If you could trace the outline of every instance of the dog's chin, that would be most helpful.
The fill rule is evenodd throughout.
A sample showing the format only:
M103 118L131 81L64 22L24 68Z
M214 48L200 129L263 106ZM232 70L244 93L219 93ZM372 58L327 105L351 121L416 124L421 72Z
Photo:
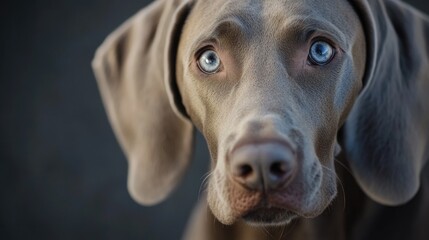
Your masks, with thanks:
M241 218L248 224L254 226L276 226L288 224L298 215L288 210L279 208L271 207L273 208L259 208L255 210L249 212Z

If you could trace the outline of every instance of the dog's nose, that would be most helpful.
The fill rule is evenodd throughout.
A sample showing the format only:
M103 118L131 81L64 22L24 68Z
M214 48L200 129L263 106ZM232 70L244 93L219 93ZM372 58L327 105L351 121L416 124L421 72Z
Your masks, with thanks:
M289 147L287 145L275 142L271 142L267 143L263 143L247 144L239 147L232 152L229 159L230 170L232 177L235 181L252 190L265 191L275 190L287 186L291 181L297 171L297 160L294 151Z

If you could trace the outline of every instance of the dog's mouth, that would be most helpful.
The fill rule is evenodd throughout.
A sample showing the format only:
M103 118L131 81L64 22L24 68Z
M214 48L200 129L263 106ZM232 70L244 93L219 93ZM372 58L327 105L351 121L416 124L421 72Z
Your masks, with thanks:
M289 210L275 207L261 207L263 208L258 208L249 212L242 217L243 220L252 225L265 226L272 226L286 224L293 220L297 215Z

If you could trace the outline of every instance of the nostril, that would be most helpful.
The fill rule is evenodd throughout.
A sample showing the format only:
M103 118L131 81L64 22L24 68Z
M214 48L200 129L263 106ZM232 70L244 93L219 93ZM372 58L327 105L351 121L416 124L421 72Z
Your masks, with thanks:
M241 177L245 177L251 174L253 171L252 167L248 164L244 164L240 166L239 165L238 174Z
M261 191L265 188L268 191L277 190L286 186L294 177L296 170L296 159L294 153L288 144L284 144L277 142L257 142L243 145L233 150L228 157L228 170L233 181L249 189Z
M278 177L283 177L287 172L287 164L283 161L277 161L273 163L272 163L270 167L270 173L275 176Z

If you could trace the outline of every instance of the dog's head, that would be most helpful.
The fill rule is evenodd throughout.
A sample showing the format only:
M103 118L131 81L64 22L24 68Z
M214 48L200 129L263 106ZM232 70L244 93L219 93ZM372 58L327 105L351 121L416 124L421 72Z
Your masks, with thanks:
M417 191L427 142L418 130L428 126L420 122L412 122L413 109L402 109L412 104L412 97L401 96L413 90L403 90L395 85L410 76L419 79L424 72L409 63L404 63L398 52L408 46L390 34L398 30L389 17L404 6L394 1L387 6L379 1L346 1L342 0L320 1L277 0L263 1L186 1L160 0L136 15L108 38L98 51L93 64L110 121L129 160L129 189L133 197L142 204L153 204L163 200L178 183L189 161L192 143L192 123L201 131L207 140L212 160L212 169L208 184L208 203L214 214L222 223L230 224L241 218L256 224L277 224L286 223L296 216L315 217L325 209L337 194L334 159L340 148L337 139L340 130L345 124L343 147L357 181L368 195L378 202L393 205L407 202ZM408 22L422 21L407 10L401 11L401 15L408 16ZM408 55L408 59L415 62L423 54L416 51ZM415 145L415 138L423 141Z
M199 1L195 6L183 30L183 37L179 43L177 63L177 80L183 103L191 119L207 139L213 163L212 175L208 185L208 202L217 218L225 223L231 223L241 216L251 222L261 221L273 223L288 221L296 214L307 217L314 217L324 210L336 194L336 180L334 168L334 157L337 133L361 88L365 65L365 39L359 19L347 1L316 1L305 4L301 1ZM332 12L332 4L343 11Z

